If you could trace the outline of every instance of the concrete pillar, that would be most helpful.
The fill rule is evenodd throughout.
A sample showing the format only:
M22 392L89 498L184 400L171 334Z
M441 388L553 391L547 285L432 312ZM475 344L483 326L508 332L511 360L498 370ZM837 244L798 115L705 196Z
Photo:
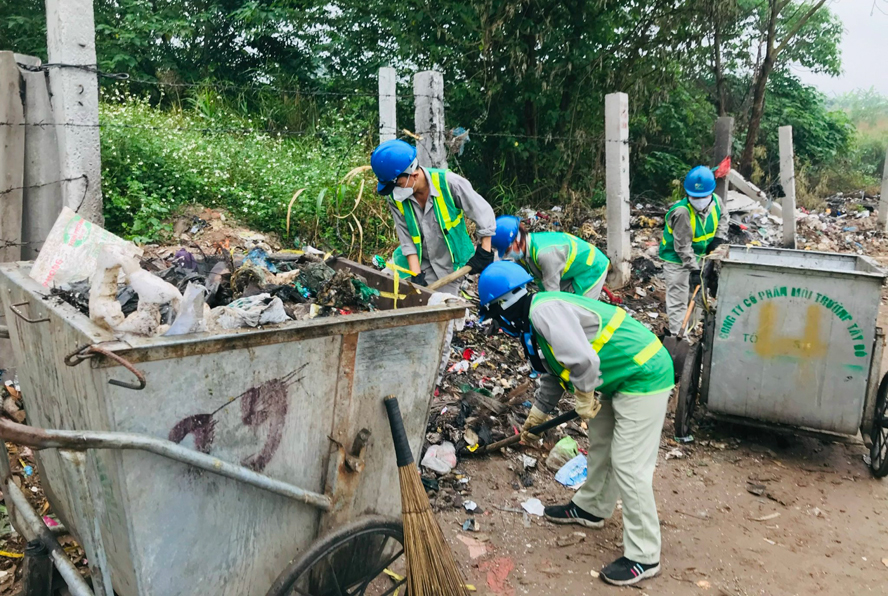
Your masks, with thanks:
M716 120L714 132L715 139L713 155L713 167L717 166L727 157L731 155L733 142L734 117L720 117ZM716 193L719 196L725 201L727 201L728 181L727 177L717 180Z
M81 179L85 175L88 182L85 193L82 184L62 184L64 205L76 211L85 218L100 225L104 223L102 211L100 145L98 122L98 83L96 74L80 68L52 68L50 72L50 87L52 94L52 107L55 122L60 125L57 130L60 164L60 179ZM48 62L78 65L95 65L96 61L93 0L45 0L47 25Z
M888 150L886 150L886 158L883 171L878 217L878 221L885 230L888 231Z
M794 156L791 126L779 127L780 180L785 195L782 201L782 211L784 231L784 247L796 249L796 241L795 210L796 193L794 166Z
M381 67L378 72L379 106L379 142L395 139L397 131L397 103L396 72L394 68L388 67Z
M25 130L24 157L25 161L22 208L22 260L34 260L61 210L62 204L62 185L73 185L82 194L86 184L84 179L63 183L59 181L60 169L56 128L52 126L53 118L46 71L36 72L21 70L24 94L24 116L26 124ZM38 58L16 55L18 63L40 66L41 62Z
M0 122L4 123L0 128L0 262L21 261L22 202L24 173L24 149L25 131L19 70L12 52L4 51L0 53Z
M422 139L417 142L419 164L424 167L447 168L445 138L444 103L444 86L442 73L435 71L424 71L417 73L414 78L415 114L415 133Z
M631 270L629 171L628 120L628 96L624 93L612 93L605 96L606 173L607 219L607 253L612 265L607 284L613 288L623 287L629 281Z

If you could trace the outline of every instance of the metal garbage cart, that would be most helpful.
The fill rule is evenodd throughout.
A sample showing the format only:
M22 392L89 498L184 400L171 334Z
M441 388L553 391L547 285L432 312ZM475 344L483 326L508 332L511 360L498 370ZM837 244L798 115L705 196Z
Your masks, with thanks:
M115 594L123 596L322 594L391 594L397 588L382 570L401 555L402 527L394 516L400 512L398 474L382 398L398 395L411 446L417 455L425 433L431 398L449 322L464 315L465 303L426 305L431 294L404 283L393 289L393 279L341 258L333 268L348 267L365 277L369 285L390 293L374 312L294 322L268 329L244 329L223 334L119 339L29 278L30 262L0 265L0 291L25 399L28 427L2 420L0 434L6 440L40 449L35 457L45 495L62 522L82 543L90 566L92 587L88 588L11 478L7 457L0 458L7 502L15 525L27 539L42 539L73 594Z
M865 256L757 247L731 246L721 265L716 311L705 314L703 337L691 350L682 369L676 406L675 427L677 436L687 435L697 397L707 405L707 412L715 417L744 424L780 428L835 439L846 439L860 432L866 442L871 442L871 467L878 476L888 474L888 419L888 382L878 383L885 335L876 323L886 272Z

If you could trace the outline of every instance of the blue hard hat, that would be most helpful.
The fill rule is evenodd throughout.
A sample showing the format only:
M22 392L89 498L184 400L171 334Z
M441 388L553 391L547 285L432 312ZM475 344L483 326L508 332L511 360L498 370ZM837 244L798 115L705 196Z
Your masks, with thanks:
M517 236L519 231L520 220L517 216L507 215L496 217L496 231L491 240L492 246L497 250L500 257L502 258Z
M378 180L377 192L383 194L390 194L396 179L413 165L417 158L417 151L415 147L399 139L392 139L379 144L371 155L371 167Z
M688 196L696 198L711 196L716 188L716 181L711 169L705 166L698 166L690 170L685 178L684 183L684 188Z
M515 289L523 286L534 279L519 264L509 261L497 261L488 266L480 275L478 283L478 292L481 306L485 306L498 299Z

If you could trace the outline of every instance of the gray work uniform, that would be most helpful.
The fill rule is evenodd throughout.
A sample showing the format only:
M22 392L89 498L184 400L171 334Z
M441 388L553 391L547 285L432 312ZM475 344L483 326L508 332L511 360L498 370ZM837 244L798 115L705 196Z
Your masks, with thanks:
M587 420L589 443L587 462L588 471L587 480L572 499L577 506L597 517L608 518L613 514L619 496L623 500L624 556L636 562L650 564L660 562L661 534L652 484L663 425L671 390L659 393L646 395L622 394L618 391L610 396L601 396L602 407L595 418ZM598 333L599 320L593 313L569 302L553 300L535 307L531 316L531 324L548 342L556 359L570 370L570 379L577 390L591 392L599 383L600 359L590 343ZM564 393L558 379L543 361L548 373L541 375L535 398L536 407L547 413L555 407Z
M672 227L674 252L681 258L682 264L663 261L663 270L666 287L666 308L670 331L674 336L679 333L690 299L689 284L691 271L697 271L700 267L700 260L694 251L692 245L692 233L690 225L690 215L688 210L682 208L673 210L667 223ZM729 230L729 216L725 207L717 195L713 195L714 200L719 200L721 210L715 237L727 241ZM707 210L700 213L701 217L707 216L712 207L711 203Z
M566 267L569 256L569 247L552 246L538 252L536 263L528 254L521 263L527 267L531 275L536 279L542 279L543 291L552 292L560 291L574 294L573 280L561 278ZM605 282L606 276L602 276L601 280L585 292L584 296L598 300Z
M428 284L453 272L453 262L440 225L436 218L433 205L438 193L431 181L428 171L424 168L420 168L426 178L430 194L423 211L414 195L402 202L405 208L411 206L421 229L422 243L422 254L420 266ZM446 174L446 180L455 205L464 211L466 217L476 223L476 236L481 237L492 237L496 230L495 213L487 201L475 191L468 180L449 170ZM402 252L405 258L417 253L404 217L390 201L389 206L394 221ZM458 295L459 282L454 282L437 290Z

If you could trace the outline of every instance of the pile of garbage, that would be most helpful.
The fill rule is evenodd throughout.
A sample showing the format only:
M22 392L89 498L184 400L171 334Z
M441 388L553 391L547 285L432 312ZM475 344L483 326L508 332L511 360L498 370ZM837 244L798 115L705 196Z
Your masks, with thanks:
M198 244L195 253L185 247L153 250L151 254L83 219L69 209L63 209L31 271L31 277L51 289L51 294L72 305L99 325L117 333L147 336L215 332L278 324L318 317L337 316L374 310L379 291L367 286L367 280L345 268L336 269L336 258L310 247L301 250L271 253L258 241L247 253L218 245L215 254L207 255Z

